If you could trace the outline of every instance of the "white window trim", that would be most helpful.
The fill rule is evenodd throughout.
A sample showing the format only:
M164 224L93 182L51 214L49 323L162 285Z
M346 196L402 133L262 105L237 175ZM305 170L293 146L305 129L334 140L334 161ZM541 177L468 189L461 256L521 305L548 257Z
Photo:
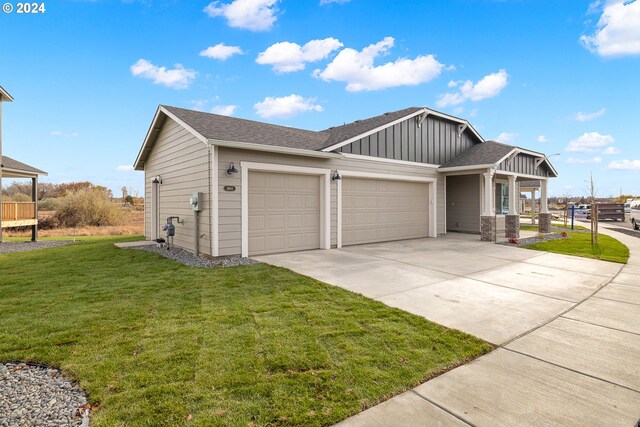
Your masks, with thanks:
M321 177L321 186L320 191L321 195L320 206L320 249L330 249L330 184L331 169L293 166L277 164L250 162L241 162L241 211L242 233L241 254L244 258L249 256L249 250L248 239L249 235L248 224L248 216L249 212L248 197L249 171L259 171L308 175L315 175Z
M340 175L344 178L365 178L395 181L416 182L428 183L429 203L429 237L437 237L437 178L387 174L355 171L343 170L339 170ZM342 248L342 184L338 183L338 198L337 203L339 207L337 213L337 248Z
M212 256L219 256L219 176L218 153L218 149L215 145L210 148L213 150L211 163L212 183L211 182L212 187L211 192L212 196L211 207L212 239Z

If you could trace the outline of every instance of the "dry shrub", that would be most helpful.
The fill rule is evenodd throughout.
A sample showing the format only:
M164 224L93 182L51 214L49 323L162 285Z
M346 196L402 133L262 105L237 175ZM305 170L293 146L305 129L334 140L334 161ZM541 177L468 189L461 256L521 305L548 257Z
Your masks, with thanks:
M31 202L32 200L31 196L25 194L19 193L15 193L15 194L8 196L4 196L3 199L4 202Z
M111 202L108 192L101 188L96 187L94 188L86 188L71 192L62 199L59 207L51 221L59 227L110 226L115 226L126 222L126 213L117 205Z

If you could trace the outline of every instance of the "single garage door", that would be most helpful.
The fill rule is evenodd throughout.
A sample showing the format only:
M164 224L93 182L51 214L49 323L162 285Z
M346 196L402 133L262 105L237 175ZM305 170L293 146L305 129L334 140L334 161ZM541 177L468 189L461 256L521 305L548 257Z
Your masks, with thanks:
M385 180L344 178L342 182L342 239L343 245L348 245L425 237L429 236L429 196L427 183Z
M249 172L248 205L248 233L249 255L255 255L313 249L320 249L320 176L264 172Z

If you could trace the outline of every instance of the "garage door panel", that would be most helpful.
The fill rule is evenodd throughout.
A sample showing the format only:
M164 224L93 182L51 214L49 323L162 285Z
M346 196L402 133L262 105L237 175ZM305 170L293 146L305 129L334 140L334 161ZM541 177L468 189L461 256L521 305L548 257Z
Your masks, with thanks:
M342 239L344 245L424 237L428 237L429 211L428 183L367 179L345 178L342 184L343 188Z
M254 255L320 248L320 178L316 176L251 171L249 175L249 254Z

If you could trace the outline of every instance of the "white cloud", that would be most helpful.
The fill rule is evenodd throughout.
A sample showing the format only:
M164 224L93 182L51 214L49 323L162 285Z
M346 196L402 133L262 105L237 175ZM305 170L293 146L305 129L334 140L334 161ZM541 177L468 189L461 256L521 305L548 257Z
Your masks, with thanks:
M460 104L468 100L477 101L497 96L508 84L509 76L506 70L502 69L495 73L487 75L475 83L470 80L456 82L456 81L449 82L448 87L453 88L458 88L458 92L450 92L441 94L436 102L437 107L445 107Z
M305 68L305 63L318 61L329 56L330 53L344 46L338 39L332 38L324 38L310 41L303 46L289 42L283 42L275 43L259 54L256 60L257 64L271 65L274 71L284 73L302 70Z
M160 84L175 89L184 89L188 88L197 75L196 71L184 68L181 64L176 64L174 69L168 69L165 67L159 67L144 59L139 59L135 64L130 67L131 72L133 76L139 77L152 80L154 84Z
M131 165L122 165L116 167L116 172L123 173L133 172L135 170L133 166Z
M328 64L324 70L315 70L313 76L328 81L339 81L347 83L346 90L351 92L380 90L392 87L416 85L427 82L439 75L444 67L433 55L419 55L415 59L401 58L378 66L374 66L374 61L378 56L387 54L395 42L393 37L386 37L382 41L368 46L360 51L350 48L345 48Z
M567 159L567 163L572 164L597 164L602 162L602 158L600 157L594 157L590 159L580 159L572 157L571 157Z
M613 0L605 3L594 34L592 35L582 35L579 40L584 46L592 52L604 57L609 57L640 54L640 1ZM591 4L590 11L599 6Z
M601 153L608 155L619 154L620 152L621 151L617 148L612 146L607 148Z
M196 100L191 100L186 102L191 105L191 108L197 111L203 111L205 107L208 103L209 102L208 100L200 99L194 99Z
M512 144L517 139L518 135L519 134L515 133L501 132L495 139L495 141L506 144Z
M342 4L347 3L351 0L320 0L320 5L326 5L334 3L337 4Z
M572 116L572 119L581 122L585 122L593 120L602 116L605 114L605 108L601 108L601 109L595 112L591 113L587 113L579 112Z
M210 111L211 113L221 115L228 116L232 116L238 108L237 105L217 105L213 107L212 107Z
M544 135L540 135L537 137L537 141L541 143L545 143L549 141L548 140L546 136Z
M576 152L594 152L607 145L611 144L616 140L610 135L603 135L597 132L589 132L582 135L576 139L571 141L565 151Z
M230 57L237 54L238 55L244 54L240 47L236 46L228 46L223 43L216 44L218 45L208 47L207 49L201 51L198 55L219 60L224 61Z
M212 2L205 7L203 11L210 17L224 16L227 20L229 26L236 28L247 29L253 31L266 31L271 29L276 20L277 4L279 0L235 0L228 4L217 1Z
M617 170L640 170L640 160L620 160L618 161L613 161L608 164L608 169Z
M470 117L476 117L478 115L479 109L477 108L475 108L471 110L469 114Z
M50 132L51 137L52 136L59 137L78 137L80 133L76 132L65 132L58 130L54 130Z
M314 104L315 100L314 98L304 98L300 95L292 94L291 95L282 97L266 97L264 100L254 104L254 108L259 116L266 118L280 118L284 119L293 117L303 112L312 111L322 112L323 110L322 106Z

